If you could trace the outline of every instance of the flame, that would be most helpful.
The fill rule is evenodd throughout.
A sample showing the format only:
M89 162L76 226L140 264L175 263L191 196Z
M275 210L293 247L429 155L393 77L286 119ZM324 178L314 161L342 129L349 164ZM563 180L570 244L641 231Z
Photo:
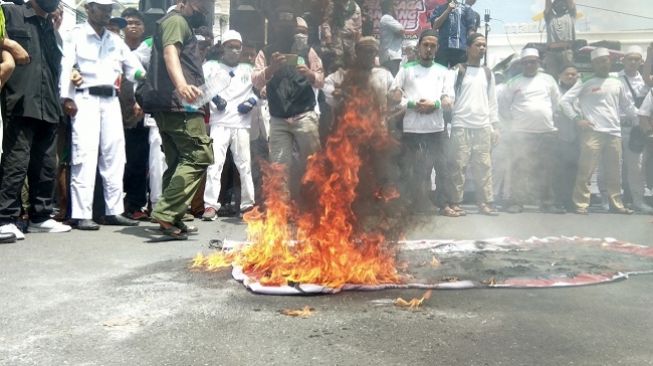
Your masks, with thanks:
M395 306L400 307L408 308L410 310L415 310L419 309L422 305L424 301L430 299L432 294L432 290L427 290L424 294L420 299L414 298L409 301L407 301L402 298L398 298L393 302Z
M236 251L232 257L225 257L214 260L213 269L229 262L241 266L243 273L265 285L278 286L299 283L318 284L333 288L339 288L346 284L376 284L399 283L401 279L395 267L395 252L386 239L387 222L380 220L376 228L363 228L352 207L357 196L360 168L372 166L371 159L378 159L379 151L396 144L386 129L380 104L370 101L369 92L353 87L353 91L345 104L341 115L323 150L309 157L302 184L314 192L319 192L312 207L300 212L289 198L285 181L287 175L283 166L276 164L268 165L264 171L265 212L257 208L244 215L250 245ZM388 184L384 187L373 187L370 198L384 202L398 198L398 189ZM193 266L208 268L211 256L195 258Z
M279 311L281 314L293 317L297 317L306 318L312 315L315 311L315 309L311 307L307 306L303 307L305 308L295 310L291 309L283 309Z

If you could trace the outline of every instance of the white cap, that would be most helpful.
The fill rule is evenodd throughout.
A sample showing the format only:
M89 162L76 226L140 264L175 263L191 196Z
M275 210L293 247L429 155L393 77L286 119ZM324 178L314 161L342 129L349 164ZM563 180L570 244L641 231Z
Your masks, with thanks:
M539 52L537 49L533 48L524 48L521 53L521 58L532 57L539 58Z
M630 46L625 50L624 55L635 54L636 54L643 57L644 56L643 51L641 47L636 45L631 45L633 46Z
M236 40L241 42L242 44L242 38L240 33L234 30L227 30L222 36L222 43L224 43L231 40Z
M307 24L306 20L301 17L297 17L296 20L296 26L301 27L303 27L308 28L308 24Z
M114 5L114 0L88 0L87 3L95 3L101 5Z
M610 56L610 53L608 49L603 47L601 47L594 49L591 53L591 60L593 60L597 58L606 56Z

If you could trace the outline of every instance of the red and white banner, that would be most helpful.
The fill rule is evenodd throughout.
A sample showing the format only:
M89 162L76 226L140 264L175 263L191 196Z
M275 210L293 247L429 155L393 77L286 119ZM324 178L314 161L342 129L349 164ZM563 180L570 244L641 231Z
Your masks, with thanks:
M396 0L395 5L396 18L404 27L406 32L405 35L406 39L416 39L423 30L431 28L428 18L435 8L440 5L447 3L447 0ZM374 35L379 36L379 21L382 15L380 5L380 0L365 0L365 4L374 22Z

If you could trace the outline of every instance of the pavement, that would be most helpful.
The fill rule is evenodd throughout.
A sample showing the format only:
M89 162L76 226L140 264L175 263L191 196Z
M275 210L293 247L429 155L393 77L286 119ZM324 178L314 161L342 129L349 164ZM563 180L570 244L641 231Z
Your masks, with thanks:
M563 289L519 290L485 289L435 292L419 311L409 311L393 306L392 299L421 297L421 290L394 290L375 292L347 292L334 295L303 297L279 297L255 295L231 278L229 272L201 273L188 271L189 262L197 252L208 252L209 239L245 239L245 227L239 220L224 218L214 222L196 222L201 232L186 242L147 243L149 223L137 228L102 227L99 232L74 232L61 234L27 234L27 239L16 244L0 245L0 365L414 365L653 365L653 276L639 276L612 284ZM480 239L501 236L527 238L531 236L572 235L616 238L644 245L653 245L653 216L594 214L587 216L528 213L495 217L472 215L462 218L420 217L421 225L407 234L407 239ZM302 319L280 315L279 309L300 309L307 305L316 309L312 316Z

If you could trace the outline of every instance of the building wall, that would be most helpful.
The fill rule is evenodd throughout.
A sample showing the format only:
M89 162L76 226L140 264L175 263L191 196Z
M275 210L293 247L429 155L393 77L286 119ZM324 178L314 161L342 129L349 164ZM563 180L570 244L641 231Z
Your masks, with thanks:
M214 19L214 23L213 32L215 39L221 39L221 35L229 29L230 0L215 0Z

